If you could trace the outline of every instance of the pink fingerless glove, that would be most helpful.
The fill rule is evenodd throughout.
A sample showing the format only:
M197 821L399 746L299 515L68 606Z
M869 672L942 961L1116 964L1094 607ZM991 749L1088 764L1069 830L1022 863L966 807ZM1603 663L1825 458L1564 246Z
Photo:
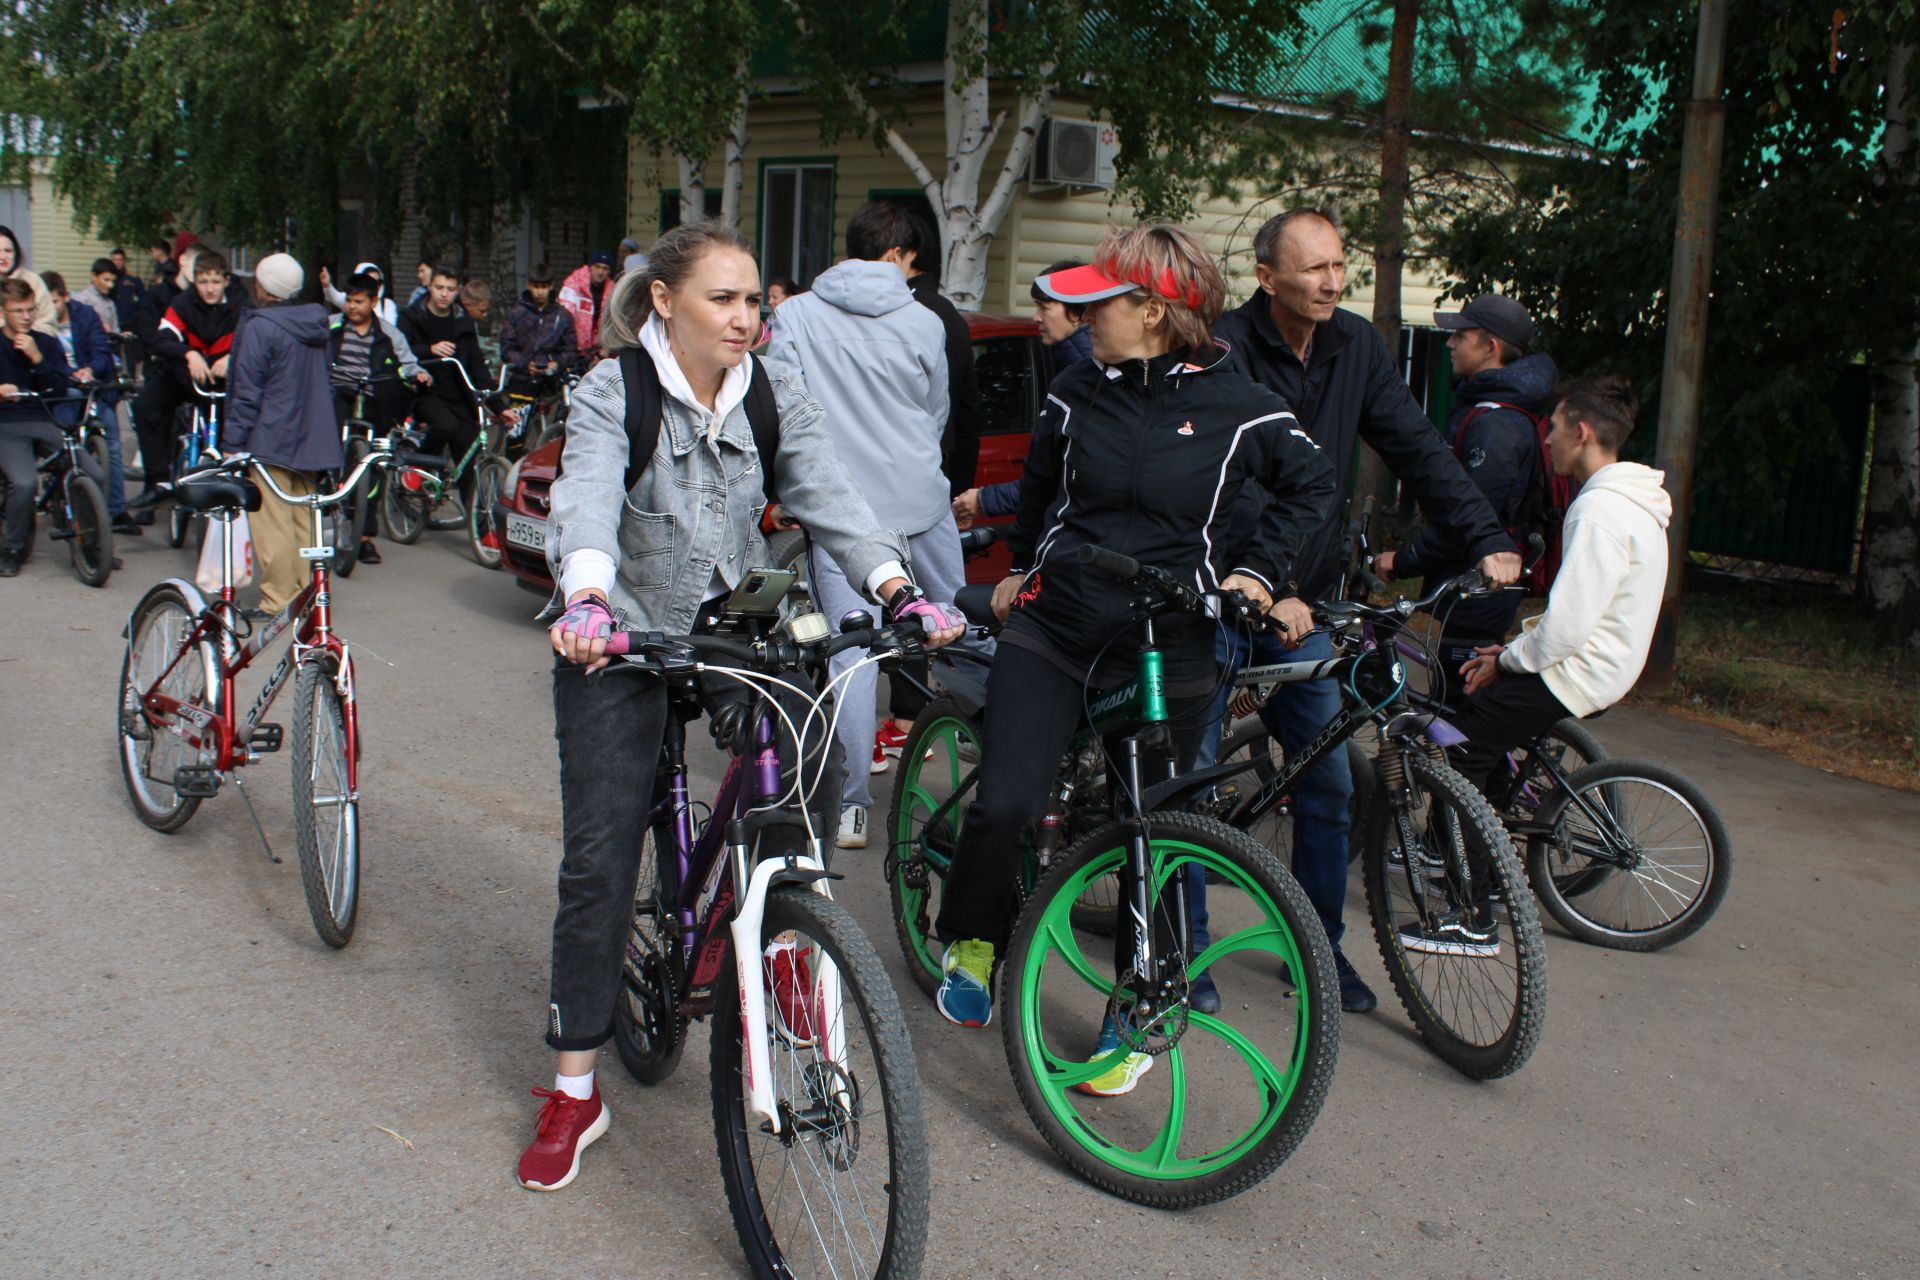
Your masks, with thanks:
M571 632L583 640L607 639L612 633L614 618L604 602L595 596L585 596L570 605L556 622L554 627L563 632Z
M890 612L889 622L898 622L911 618L920 620L925 632L931 634L938 631L967 625L965 616L953 606L916 596Z

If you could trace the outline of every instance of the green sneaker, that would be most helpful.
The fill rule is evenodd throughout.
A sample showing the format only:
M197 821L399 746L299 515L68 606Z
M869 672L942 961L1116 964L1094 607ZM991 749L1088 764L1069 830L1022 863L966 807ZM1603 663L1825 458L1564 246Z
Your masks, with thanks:
M1153 1066L1153 1058L1146 1053L1135 1051L1127 1054L1106 1072L1074 1087L1084 1094L1100 1097L1120 1096L1132 1092L1140 1079ZM1109 1014L1104 1017L1100 1034L1089 1062L1098 1062L1122 1047L1117 1023L1113 1015Z
M990 1023L992 1012L991 979L996 948L990 941L956 940L947 948L943 962L944 978L936 994L936 1004L941 1015L950 1022L964 1027L985 1027Z

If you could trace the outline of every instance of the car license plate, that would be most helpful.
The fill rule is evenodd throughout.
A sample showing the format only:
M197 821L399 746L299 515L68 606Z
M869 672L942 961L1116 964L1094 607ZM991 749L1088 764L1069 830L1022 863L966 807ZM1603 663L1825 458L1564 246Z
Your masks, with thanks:
M508 513L505 528L506 539L510 544L530 550L545 551L547 521Z

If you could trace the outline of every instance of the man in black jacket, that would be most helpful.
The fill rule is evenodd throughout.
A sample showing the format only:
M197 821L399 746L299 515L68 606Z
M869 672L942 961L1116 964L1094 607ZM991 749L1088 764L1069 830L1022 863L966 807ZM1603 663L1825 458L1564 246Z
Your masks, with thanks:
M447 445L457 463L479 434L478 406L459 372L436 360L456 360L462 365L475 392L485 394L491 383L474 318L458 305L460 283L457 272L449 265L433 267L427 297L401 311L398 328L433 379L416 403L416 414L426 433L428 451ZM471 470L463 480L463 495L471 476Z
M1334 222L1317 211L1298 208L1270 219L1254 237L1260 287L1248 302L1222 317L1213 331L1230 349L1237 369L1280 395L1339 472L1340 493L1350 492L1356 435L1374 449L1419 499L1428 519L1444 527L1485 574L1504 585L1518 579L1520 556L1495 513L1412 397L1392 356L1369 323L1337 306L1345 287L1345 248ZM1339 951L1348 867L1348 811L1352 783L1344 755L1336 752L1300 781L1295 796L1293 869L1334 941L1344 1009L1360 1012L1374 1008L1378 1001ZM1282 684L1260 715L1288 755L1297 755L1339 714L1340 693L1332 680ZM1338 506L1299 560L1296 593L1305 600L1322 598L1338 577L1344 515ZM1332 657L1329 637L1312 634L1295 650L1254 655L1258 662ZM1237 518L1251 524L1266 498L1251 487L1242 496Z
M1540 516L1532 499L1541 487L1541 448L1538 420L1551 412L1558 368L1546 353L1525 354L1533 341L1534 325L1524 306L1512 299L1489 293L1473 300L1458 312L1436 312L1435 323L1453 332L1448 341L1453 372L1459 376L1445 434L1456 457L1516 540L1524 539ZM1505 643L1522 594L1503 592L1481 599L1461 601L1445 616L1439 647L1443 700L1457 706L1461 695L1459 668L1483 646ZM1400 549L1381 553L1375 567L1386 577L1454 578L1473 567L1472 558L1445 527L1433 522Z
M949 412L942 436L943 459L953 498L972 488L978 461L983 416L975 370L969 326L950 300L939 292L937 273L924 267L938 247L928 248L925 229L917 218L909 218L914 241L905 247L913 263L906 281L916 301L939 316L946 333L945 349L949 381Z

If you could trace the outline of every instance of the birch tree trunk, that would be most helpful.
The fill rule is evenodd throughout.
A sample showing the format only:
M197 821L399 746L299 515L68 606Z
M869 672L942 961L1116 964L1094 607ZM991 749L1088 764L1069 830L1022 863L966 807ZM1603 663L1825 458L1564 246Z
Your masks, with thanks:
M676 153L680 193L680 220L683 225L702 220L705 216L705 158L690 156L684 153Z
M724 156L722 201L720 218L728 226L737 228L740 222L744 176L744 157L748 144L749 91L745 84L744 70L741 78L743 82L733 123L725 143Z
M1920 361L1920 335L1910 330L1889 335L1885 348L1873 357L1874 442L1869 467L1862 574L1869 608L1899 631L1909 645L1920 649L1920 390L1916 383L1916 361ZM1920 199L1913 139L1912 63L1914 45L1896 45L1890 56L1884 94L1886 123L1881 154L1882 180L1897 189L1888 195L1895 200Z
M1008 112L990 110L990 71L985 57L990 19L988 0L949 0L944 82L945 155L938 173L894 128L883 129L884 142L908 170L935 210L943 264L942 290L960 310L978 311L983 306L991 245L1027 170L1040 124L1050 99L1051 66L1026 81L1012 117L1015 132L989 190L982 196L989 155L1009 121ZM847 95L877 124L880 118L851 85Z

